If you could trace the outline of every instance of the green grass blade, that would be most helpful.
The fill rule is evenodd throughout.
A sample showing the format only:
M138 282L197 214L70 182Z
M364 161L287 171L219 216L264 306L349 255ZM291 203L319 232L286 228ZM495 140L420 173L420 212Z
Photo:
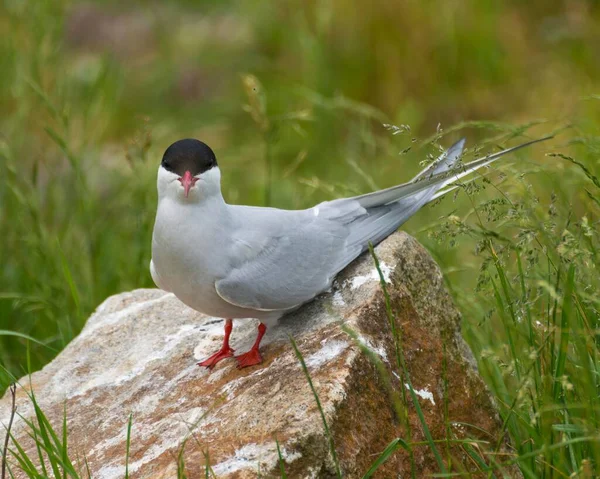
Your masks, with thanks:
M426 421L415 392L413 388L405 361L399 345L399 333L394 326L392 326L392 330L396 345L398 366L400 367L404 377L404 381L407 386L414 406L424 433L433 454L440 469L443 473L447 472L446 467L440 454L436 446ZM390 296L387 290L387 285L377 257L372 244L369 244L369 250L373 259L379 276L380 284L382 288L386 305L386 311L390 324L395 325L395 319L392 312Z
M477 453L473 447L468 443L464 442L463 447L464 449L474 462L480 467L482 471L488 469L489 467L479 453ZM492 477L497 477L493 474L491 474Z
M92 479L92 476L88 461L86 457L84 457L84 462L86 470L87 475L87 479Z
M575 279L575 266L571 264L568 271L563 300L559 333L560 338L559 343L559 348L557 354L554 375L553 396L555 401L559 401L559 396L561 389L561 379L564 373L568 350L570 334L569 327L569 322L574 313L573 300L573 292Z
M15 458L19 464L22 470L31 477L36 477L37 470L35 466L21 445L17 442L15 438L11 434L11 441L17 450L18 451L14 451L9 449L11 456Z
M205 460L205 479L217 479L217 477L213 470L211 466L210 455L208 450L204 450L203 453Z
M51 439L47 426L48 422L44 414L39 407L33 395L32 399L34 407L35 415L38 427L37 431L42 439L38 443L41 448L46 452L47 459L52 469L55 478L61 477L59 464L56 460L57 454L57 449Z
M81 316L81 296L75 281L73 277L71 269L65 256L61 245L57 242L57 249L59 253L62 269L63 274L68 286L71 293L71 297L74 303L78 316Z
M488 242L490 252L491 252L495 267L499 277L504 299L492 278L490 280L494 289L494 293L500 313L503 314L506 307L504 301L505 299L512 322L512 324L505 322L505 329L511 351L515 372L517 376L517 380L520 381L521 377L519 361L519 357L513 337L512 332L512 328L517 325L517 319L514 310L512 297L504 269L492 245L491 241Z
M582 162L578 161L573 158L563 154L559 153L551 153L547 155L550 157L559 157L577 166L592 183L600 190L600 180L591 172L589 168L586 167Z
M279 441L275 438L278 455L278 461L280 469L281 479L287 479L287 475L285 469L285 462L282 456Z
M33 434L30 435L34 441L36 446L36 450L39 462L42 472L44 476L48 476L48 472L46 468L46 462L44 456L44 452L40 444L39 436L37 434L36 430L32 429Z
M333 460L338 478L343 478L341 471L335 448L334 440L330 430L318 395L314 386L309 372L302 355L294 339L290 335L290 340L296 356L301 365L303 371L308 383L316 402L318 408L329 445L330 452Z
M126 439L126 454L125 475L125 479L129 479L129 468L130 450L131 440L132 420L133 416L132 413L130 413L128 421Z
M26 334L15 331L5 330L0 330L0 336L11 336L18 337L22 339L25 339L34 343L45 347L49 349L54 352L57 351L53 348L52 348L43 342L33 337Z
M50 465L53 473L56 478L61 478L60 470L63 469L70 477L78 477L76 470L68 457L67 444L63 443L53 428L46 416L41 409L33 391L28 394L33 404L35 416L35 424L22 416L19 417L27 424L32 432L32 436L41 450L46 454L46 458Z
M425 436L429 444L429 446L434 456L439 467L442 472L447 472L445 465L437 447L436 446L426 421L422 410L416 394L411 383L406 370L405 380L414 405Z
M61 455L63 464L65 464L69 461L68 454L68 436L67 419L67 415L66 400L63 405L62 437L62 444ZM67 468L63 468L63 479L67 479Z
M404 440L400 438L396 438L388 444L388 445L385 449L378 457L373 463L364 476L363 474L363 479L367 479L373 476L375 473L383 464L386 461L392 456L395 451L401 447L408 451L412 450Z
M16 414L16 384L12 383L9 389L11 397L11 401L10 416L8 424L6 427L6 432L2 450L1 453L1 479L5 479L6 477L7 460L8 448L12 425Z

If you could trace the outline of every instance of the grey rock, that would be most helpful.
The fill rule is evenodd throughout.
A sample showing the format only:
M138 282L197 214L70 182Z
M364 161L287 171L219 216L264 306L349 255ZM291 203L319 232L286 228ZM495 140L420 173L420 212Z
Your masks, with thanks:
M137 478L177 478L177 457L182 447L188 477L201 477L207 457L216 476L236 478L257 477L279 477L276 438L280 443L288 477L334 477L335 470L317 404L288 338L294 337L303 355L329 424L344 477L360 477L391 440L400 436L408 442L425 441L424 431L408 394L406 377L398 366L395 343L386 312L385 300L372 258L366 253L340 274L332 290L283 319L278 327L268 331L262 346L264 364L238 371L233 360L224 360L211 372L195 365L221 345L223 319L204 316L184 306L171 294L152 289L141 289L108 298L90 318L80 335L44 369L31 375L31 384L44 411L60 432L63 408L66 403L72 458L86 459L94 478L108 479L124 477L127 421L130 413L133 417L129 471ZM395 233L375 249L388 284L395 325L401 336L400 350L433 438L446 439L448 423L453 437L485 438L494 446L502 428L493 402L476 370L470 352L460 334L459 315L444 286L440 270L424 249L406 233ZM406 477L412 469L407 451L399 450L384 464L375 477ZM256 320L234 321L232 347L244 352L254 341ZM413 448L416 477L423 477L439 471L429 447L419 446ZM448 451L466 472L475 468L464 449L455 445ZM23 420L17 418L13 432L27 450L34 451ZM18 390L19 413L30 417L33 409L23 389ZM0 421L6 425L9 414L9 396L0 400ZM28 377L20 384L29 389Z

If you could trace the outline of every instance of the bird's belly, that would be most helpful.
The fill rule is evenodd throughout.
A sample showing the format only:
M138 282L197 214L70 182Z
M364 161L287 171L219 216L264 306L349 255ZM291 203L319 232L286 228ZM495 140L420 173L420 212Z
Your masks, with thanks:
M252 313L241 309L224 301L216 292L213 285L212 289L208 287L190 288L184 287L171 290L184 304L206 315L223 318L232 318L253 317Z
M184 285L180 285L171 290L179 300L193 309L206 315L221 318L229 318L233 319L246 318L269 319L273 316L276 320L282 315L277 312L266 312L243 308L234 305L222 299L217 293L214 284L191 287Z
M172 292L187 305L203 313L213 315L215 314L214 305L223 301L216 292L214 285L216 277L209 264L205 264L197 258L192 262L188 259L155 251L152 259L154 268L160 280L160 286L164 289Z
M153 266L160 280L160 287L171 292L186 305L197 311L210 316L225 318L246 318L269 319L273 316L281 316L275 312L265 312L239 307L225 301L216 293L215 282L219 278L211 264L198 264L198 258L193 265L178 257L167 257L158 253L153 253Z

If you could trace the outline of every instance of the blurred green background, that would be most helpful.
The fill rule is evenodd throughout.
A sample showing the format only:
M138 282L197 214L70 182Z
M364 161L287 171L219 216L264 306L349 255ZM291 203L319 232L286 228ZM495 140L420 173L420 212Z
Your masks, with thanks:
M187 136L202 139L214 148L223 173L223 190L227 201L293 208L407 181L430 159L461 136L467 136L468 158L554 132L556 138L513 156L490 180L423 209L403 227L427 246L445 271L446 280L463 312L465 334L477 356L503 355L502 325L487 269L494 258L483 252L491 238L500 241L499 255L508 269L516 264L509 242L523 253L527 278L548 312L559 287L548 267L575 258L583 262L579 280L597 317L595 248L598 208L593 182L600 153L600 2L591 0L535 1L304 1L100 2L3 0L0 17L0 349L0 392L9 383L9 372L20 377L26 370L28 348L32 370L43 366L76 335L93 309L110 294L153 285L148 271L151 232L156 203L155 176L163 152L170 143ZM574 244L585 239L591 252L582 255ZM571 224L579 228L569 243L564 236ZM385 124L400 126L395 135Z

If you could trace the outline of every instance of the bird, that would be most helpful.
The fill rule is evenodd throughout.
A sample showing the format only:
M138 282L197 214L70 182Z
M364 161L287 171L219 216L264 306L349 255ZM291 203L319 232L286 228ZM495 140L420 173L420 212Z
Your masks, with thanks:
M422 207L457 187L457 181L508 153L551 137L546 137L518 145L461 165L460 161L465 143L464 138L454 144L408 183L357 196L326 201L308 209L295 210L228 204L221 192L221 173L214 151L201 140L189 138L176 141L167 148L159 165L157 179L158 202L152 239L151 277L158 287L173 294L186 305L199 312L225 320L222 348L197 364L210 369L222 360L235 355L229 343L234 319L253 318L259 320L256 340L247 352L235 356L239 368L261 364L260 343L268 328L274 327L282 316L330 289L337 274L372 245L376 245L395 231Z

